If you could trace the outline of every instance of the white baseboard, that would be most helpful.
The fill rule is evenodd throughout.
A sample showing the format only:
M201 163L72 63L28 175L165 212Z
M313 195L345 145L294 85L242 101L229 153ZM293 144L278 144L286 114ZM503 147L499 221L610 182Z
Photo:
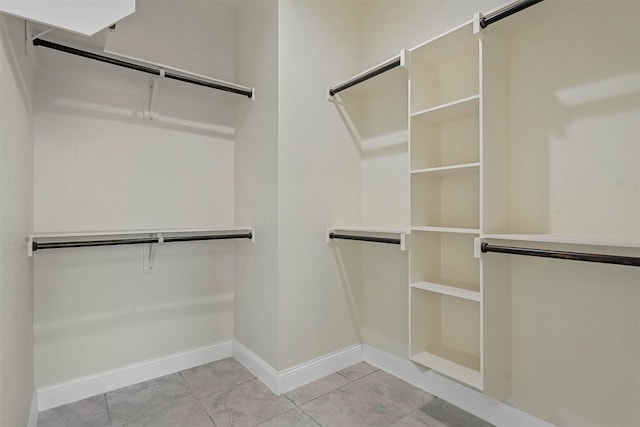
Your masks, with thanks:
M29 416L27 424L27 427L37 427L38 415L38 398L37 391L34 389L30 406L29 412Z
M554 427L554 425L525 412L499 401L427 369L420 367L409 360L391 354L367 344L363 344L363 360L368 363L381 369L405 381L462 409L498 426Z
M362 361L362 344L356 344L322 356L282 371L277 371L253 352L240 343L234 340L233 345L233 356L277 395L282 394L342 369Z
M232 356L232 342L228 341L197 349L145 361L83 377L43 387L37 389L37 411L42 411L131 385L222 359Z

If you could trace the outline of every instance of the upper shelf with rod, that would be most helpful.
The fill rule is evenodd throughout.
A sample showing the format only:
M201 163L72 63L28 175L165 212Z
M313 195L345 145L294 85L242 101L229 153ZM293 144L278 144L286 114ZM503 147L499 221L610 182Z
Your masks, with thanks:
M202 75L161 65L148 62L138 61L133 62L124 60L113 55L108 56L56 43L38 38L32 40L34 46L39 46L73 55L78 56L153 75L218 90L242 95L255 100L255 88L248 87Z
M400 67L404 68L408 65L407 60L407 51L403 48L399 54L356 75L339 84L328 88L328 99L331 100L334 96L343 91L389 71Z
M31 233L28 238L28 256L32 256L34 251L48 249L90 247L164 243L213 240L244 239L250 239L253 243L255 239L255 233L252 227L226 227L222 228L190 229L160 229L138 230L93 231L71 232L51 232Z
M395 230L375 228L349 227L335 227L327 230L327 241L328 243L335 239L370 242L399 245L402 252L408 250L407 239L409 232L402 230Z

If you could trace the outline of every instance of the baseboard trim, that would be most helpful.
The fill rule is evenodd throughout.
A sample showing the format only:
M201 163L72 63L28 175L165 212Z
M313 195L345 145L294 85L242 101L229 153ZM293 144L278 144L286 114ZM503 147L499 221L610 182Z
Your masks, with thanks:
M233 356L268 387L271 391L278 395L285 393L335 372L362 361L362 344L356 344L319 357L279 372L242 344L234 340L233 345Z
M498 426L554 427L554 425L523 411L506 404L425 368L420 367L407 359L399 357L367 344L363 344L363 361L379 368L405 381L462 409Z
M188 351L153 359L98 373L43 387L37 388L37 410L42 411L131 385L222 359L232 356L232 341L228 341Z
M37 391L34 389L32 396L32 398L29 410L29 415L27 425L27 427L37 427L38 415L38 398Z

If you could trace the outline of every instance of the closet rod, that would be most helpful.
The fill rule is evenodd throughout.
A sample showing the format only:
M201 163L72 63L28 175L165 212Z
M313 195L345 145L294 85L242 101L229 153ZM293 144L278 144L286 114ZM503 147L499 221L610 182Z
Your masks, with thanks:
M401 245L401 239L385 238L366 236L360 236L339 234L331 232L328 237L331 239L340 239L361 241L383 243L392 244L396 244Z
M492 252L519 255L571 260L612 264L634 266L640 266L640 258L623 256L574 252L546 250L540 249L524 248L501 246L496 246L483 242L480 247L482 253Z
M148 244L159 243L159 238L154 238L115 239L105 240L79 241L59 242L41 243L33 241L32 246L33 251L45 249L68 248L86 247L109 246L139 244ZM164 237L162 239L162 243L211 240L238 239L246 238L250 239L254 238L252 233L245 233L241 234L216 235L198 236Z
M485 28L489 25L500 20L518 12L536 4L544 0L525 0L511 4L507 7L497 11L487 16L481 16L480 20L480 24L481 28Z
M342 91L358 84L399 66L401 66L402 61L400 55L368 71L332 88L329 89L329 95L332 96Z
M48 41L37 38L33 40L33 46L40 46L63 52L82 57L138 71L159 76L163 75L167 78L223 91L244 95L250 98L253 98L253 90L226 84L223 82L214 82L202 80L192 77L177 74L173 72L160 70L160 69L128 62L118 59L101 55Z

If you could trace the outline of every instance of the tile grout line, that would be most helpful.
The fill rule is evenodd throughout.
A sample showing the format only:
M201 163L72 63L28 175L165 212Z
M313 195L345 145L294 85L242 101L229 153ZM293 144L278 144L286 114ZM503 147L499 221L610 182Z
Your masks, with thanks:
M111 416L110 410L107 398L106 397L106 393L101 394L103 395L105 403L106 409L107 407L107 412L109 423L109 425L113 427L113 422Z
M213 427L217 427L217 425L207 410L206 407L203 402L199 399L197 399L198 402L205 412L205 413L212 423Z

